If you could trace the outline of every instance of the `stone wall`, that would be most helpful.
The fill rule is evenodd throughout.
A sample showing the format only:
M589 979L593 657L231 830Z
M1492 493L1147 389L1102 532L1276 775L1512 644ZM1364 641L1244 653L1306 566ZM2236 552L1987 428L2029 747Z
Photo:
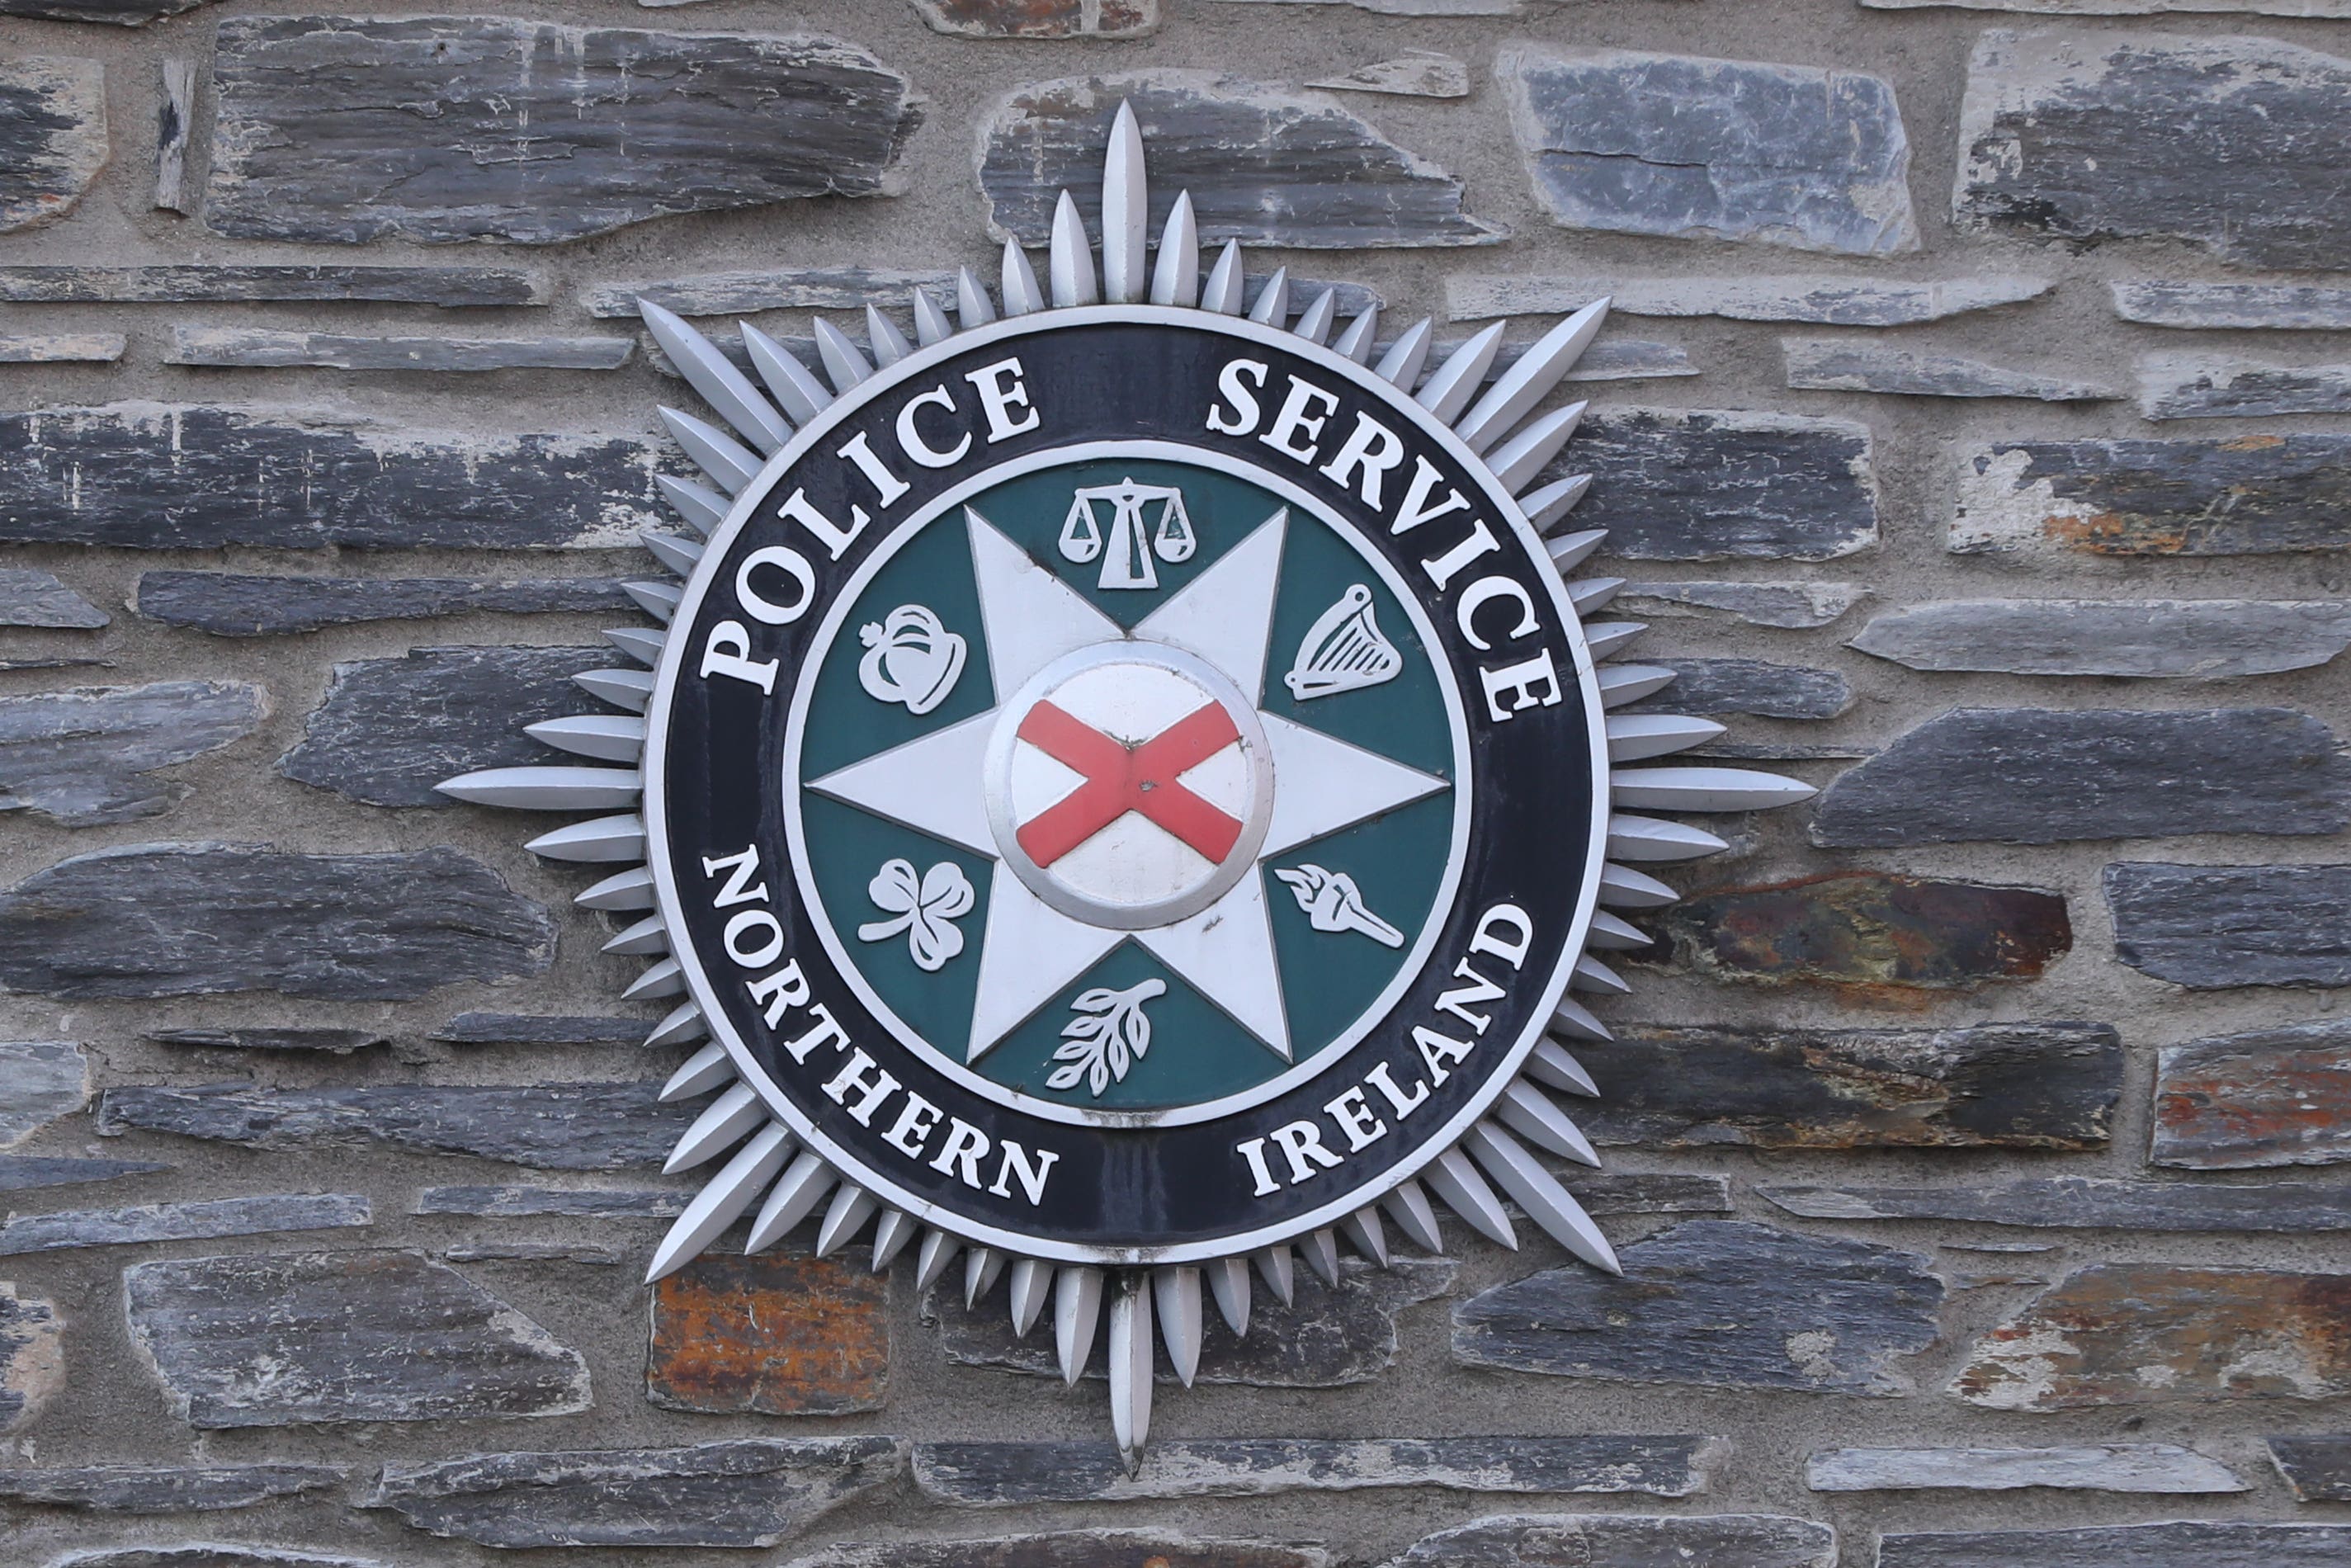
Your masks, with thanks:
M335 17L280 0L0 0L0 1557L16 1565L793 1563L878 1568L1368 1564L2245 1568L2351 1561L2351 782L2341 750L2351 507L2351 9L2345 0L888 0L517 3L467 19L403 0ZM1313 1281L1243 1345L1210 1331L1196 1389L1164 1396L1139 1474L1111 1451L1099 1385L1067 1391L1002 1311L787 1243L636 1283L684 1187L657 1170L685 1114L653 1096L682 1053L653 1048L575 869L525 853L516 820L432 793L454 771L547 756L513 727L575 706L572 674L604 664L670 452L653 408L684 394L634 319L633 293L792 337L1041 235L1061 182L1081 195L1107 96L1148 107L1159 188L1191 184L1202 226L1457 338L1505 313L1521 338L1605 291L1616 314L1586 364L1588 502L1677 706L1728 716L1726 745L1821 785L1814 803L1747 823L1633 963L1588 1128L1608 1167L1578 1182L1626 1264L1611 1281L1532 1239Z

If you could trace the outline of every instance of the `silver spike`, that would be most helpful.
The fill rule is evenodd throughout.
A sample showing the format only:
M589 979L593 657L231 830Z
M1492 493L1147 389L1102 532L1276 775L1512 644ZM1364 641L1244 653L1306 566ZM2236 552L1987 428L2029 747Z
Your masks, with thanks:
M1611 708L1635 702L1662 690L1673 681L1677 673L1670 668L1650 665L1619 664L1595 672L1604 708Z
M1472 1126L1464 1143L1479 1165L1541 1229L1574 1256L1609 1273L1621 1275L1622 1268L1610 1243L1577 1201L1522 1145L1492 1122L1481 1122Z
M1286 324L1289 313L1289 287L1286 266L1278 267L1260 291L1256 302L1248 312L1248 319L1256 323L1280 328Z
M1589 473L1569 476L1530 492L1520 497L1521 511L1539 532L1546 531L1573 510L1589 491L1593 477Z
M656 485L672 507L686 522L706 537L715 531L723 521L730 506L728 499L698 485L665 475L656 476Z
M1245 267L1238 240L1228 240L1210 271L1202 290L1199 304L1201 308L1225 315L1240 315L1246 282Z
M967 266L958 268L956 283L956 312L961 328L966 331L996 320L995 308L984 286Z
M747 1083L737 1082L714 1100L687 1129L663 1166L663 1175L673 1175L705 1163L745 1139L768 1118L756 1089Z
M1011 1322L1016 1337L1025 1338L1041 1314L1047 1303L1054 1270L1052 1264L1039 1260L1019 1259L1011 1265L1008 1291Z
M1341 334L1332 345L1334 351L1360 365L1368 363L1374 342L1380 314L1377 305L1370 305L1357 316Z
M1547 1087L1588 1098L1598 1097L1600 1090L1588 1072L1573 1054L1554 1040L1546 1039L1539 1040L1524 1065L1524 1074Z
M1113 1435L1123 1455L1138 1456L1147 1440L1153 1394L1153 1332L1151 1294L1141 1273L1122 1274L1109 1307L1109 1365Z
M1622 908L1646 909L1663 907L1679 900L1680 894L1666 883L1627 866L1608 862L1603 865L1599 891L1599 902Z
M642 317L669 359L693 388L742 437L763 454L773 455L789 440L793 430L750 382L704 334L667 308L641 298L636 302Z
M622 591L640 609L652 618L664 625L672 622L682 601L683 586L666 582L648 580L632 580L622 583Z
M1291 329L1294 334L1319 345L1325 342L1335 321L1336 303L1336 288L1325 288L1304 310Z
M1437 1217L1426 1191L1417 1180L1407 1178L1382 1198L1381 1207L1416 1246L1434 1255L1444 1250Z
M1596 1169L1602 1163L1587 1138L1575 1124L1538 1086L1520 1078L1508 1085L1493 1113L1502 1124L1544 1151Z
M1374 373L1408 393L1413 391L1426 364L1433 342L1434 319L1424 318L1400 336L1383 355L1374 367Z
M1505 491L1514 495L1530 485L1573 435L1589 405L1579 402L1539 416L1489 454L1488 465Z
M877 369L894 363L911 354L914 349L894 323L870 304L864 309L871 360Z
M901 1210L885 1207L876 1223L872 1255L872 1270L877 1274L888 1270L896 1257L914 1238L921 1228L914 1217Z
M1651 862L1697 859L1728 849L1728 842L1713 834L1672 821L1612 812L1607 824L1607 854L1619 860Z
M1585 944L1593 950L1614 951L1635 951L1654 946L1654 939L1649 934L1603 909L1594 909Z
M855 343L828 320L817 317L812 323L813 335L825 373L836 394L845 394L872 375L873 367Z
M1055 1281L1054 1312L1056 1355L1066 1385L1074 1386L1091 1356L1100 1322L1104 1280L1101 1269L1083 1265L1068 1265L1058 1269Z
M1518 1249L1518 1241L1509 1216L1499 1200L1460 1148L1457 1147L1447 1150L1420 1172L1420 1180L1477 1231L1512 1251Z
M647 1049L665 1049L687 1044L708 1034L707 1024L698 1005L690 1001L678 1005L656 1024L643 1043Z
M1565 584L1571 603L1580 619L1587 618L1605 608L1625 585L1625 580L1621 578L1591 578L1571 581Z
M573 902L581 907L608 912L621 912L653 908L657 901L650 867L640 866L604 878L575 896Z
M643 714L649 706L653 688L653 676L649 671L634 670L601 669L580 673L573 677L576 684L599 699L634 713Z
M1587 954L1578 957L1571 974L1570 989L1600 995L1629 995L1630 985L1607 966Z
M1547 1028L1565 1038L1592 1042L1606 1042L1614 1040L1613 1033L1586 1008L1571 998L1562 998L1556 1007Z
M1029 259L1015 240L1007 238L1001 267L1001 288L1004 316L1014 318L1044 308L1044 297Z
M1186 1387L1191 1386L1197 1368L1205 1328L1202 1301L1200 1268L1190 1265L1165 1265L1152 1270L1152 1287L1160 1335L1178 1380Z
M1008 1255L997 1249L973 1246L965 1254L965 1303L967 1310L991 1290L1006 1267Z
M644 861L646 832L643 818L632 812L573 823L532 839L525 846L528 852L549 859L581 863L607 863Z
M664 1084L657 1096L662 1103L674 1103L714 1092L735 1081L737 1074L724 1044L714 1041L698 1050Z
M730 497L739 495L756 477L762 463L757 455L707 423L664 405L657 410L666 428L692 460Z
M918 1291L926 1291L945 1275L946 1271L961 1249L962 1244L958 1239L943 1230L929 1228L925 1231L918 1253L915 1285Z
M1091 243L1072 196L1065 189L1060 194L1051 225L1048 256L1048 278L1051 305L1057 308L1094 305L1100 298L1100 288Z
M747 322L737 324L747 350L766 386L793 422L805 426L834 401L834 393L795 355L758 328Z
M1377 1207L1368 1206L1342 1219L1340 1228L1358 1251L1382 1268L1389 1268L1392 1260Z
M1107 138L1102 197L1102 277L1103 298L1112 303L1141 302L1146 292L1147 190L1143 143L1136 120L1130 104L1122 100Z
M643 1282L650 1284L667 1276L698 1255L758 1198L783 1166L796 1146L793 1137L781 1124L772 1123L754 1135L686 1207L655 1250Z
M879 1201L869 1193L852 1184L845 1182L834 1192L820 1227L815 1250L819 1258L828 1257L853 1239L880 1207Z
M1335 1235L1332 1228L1324 1227L1297 1239L1294 1245L1314 1273L1327 1284L1334 1286L1338 1283L1339 1258Z
M1250 1315L1251 1301L1250 1269L1247 1259L1239 1257L1224 1257L1204 1265L1203 1270L1220 1314L1234 1335L1238 1337L1246 1334Z
M1672 767L1612 770L1610 783L1612 801L1620 806L1683 811L1722 812L1769 809L1802 801L1816 793L1813 787L1793 779L1755 770L1711 767Z
M690 577L706 549L703 544L682 536L646 530L640 535L641 541L661 564L681 577Z
M599 950L603 953L628 956L644 956L668 953L673 949L661 915L654 914L632 924L608 940Z
M1497 354L1505 323L1499 321L1471 337L1454 350L1415 394L1417 402L1441 423L1450 424L1475 394Z
M643 791L642 775L634 770L559 765L532 765L476 770L440 783L434 788L452 798L475 804L538 810L590 810L633 804Z
M1294 1304L1295 1283L1293 1253L1288 1245L1278 1245L1259 1249L1251 1258L1260 1276L1286 1307Z
M1604 721L1611 762L1629 762L1672 754L1708 742L1725 733L1727 727L1711 720L1686 715L1611 715Z
M1607 529L1582 530L1545 540L1546 551L1555 570L1563 580L1587 561L1606 539Z
M640 628L607 628L603 633L607 641L626 654L651 668L658 664L666 641L666 632Z
M837 1179L830 1166L812 1152L803 1152L796 1158L772 1189L753 1224L744 1249L747 1255L764 1250L797 1227L830 1192Z
M1519 423L1558 384L1595 338L1608 312L1609 299L1604 298L1568 317L1528 348L1453 428L1473 452L1484 453Z
M1649 628L1645 622L1611 621L1587 622L1583 627L1587 648L1594 662L1614 657Z
M1199 280L1199 251L1196 221L1188 190L1178 194L1162 231L1151 284L1149 301L1155 305L1191 308L1198 304Z
M943 308L935 302L926 289L918 287L912 291L912 305L915 329L915 341L918 346L926 347L943 340L954 333L955 328Z
M642 758L647 725L643 717L626 716L584 715L536 722L524 727L526 735L563 751L601 760L634 764Z

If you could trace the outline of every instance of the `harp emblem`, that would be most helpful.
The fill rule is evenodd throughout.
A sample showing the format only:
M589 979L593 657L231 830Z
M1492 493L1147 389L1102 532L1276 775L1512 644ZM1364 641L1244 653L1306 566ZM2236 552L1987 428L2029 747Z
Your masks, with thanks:
M1376 626L1369 587L1355 583L1312 623L1283 680L1295 699L1301 701L1383 684L1395 677L1404 665L1402 656Z

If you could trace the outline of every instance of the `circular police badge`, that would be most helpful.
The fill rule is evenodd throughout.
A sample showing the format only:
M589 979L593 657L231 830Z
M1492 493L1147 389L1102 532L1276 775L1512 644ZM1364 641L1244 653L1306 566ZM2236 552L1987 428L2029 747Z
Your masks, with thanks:
M1600 536L1546 538L1589 483L1553 470L1583 405L1542 406L1605 316L1595 304L1502 363L1499 326L1437 359L1426 322L1382 346L1372 309L1340 329L1331 292L1295 319L1279 274L1251 298L1234 247L1201 279L1189 199L1177 200L1151 256L1136 123L1122 108L1111 132L1101 266L1065 196L1043 288L1010 246L1000 301L965 273L956 314L917 294L914 344L873 311L864 349L820 321L820 379L780 343L746 328L750 376L675 315L643 306L664 351L730 428L664 410L672 433L716 486L663 482L703 538L649 540L684 582L632 589L666 631L615 635L653 668L582 677L629 714L533 726L544 740L636 768L497 768L444 787L464 799L543 807L642 805L535 840L553 858L643 862L589 889L584 904L646 915L612 944L655 959L632 994L682 997L654 1040L700 1044L664 1096L708 1097L670 1168L719 1167L653 1260L666 1273L747 1216L754 1251L812 1219L820 1253L872 1231L877 1269L917 1235L926 1286L961 1255L967 1307L1010 1265L1009 1315L1023 1334L1051 1307L1064 1373L1082 1367L1107 1301L1118 1437L1133 1449L1147 1424L1153 1326L1186 1382L1201 1351L1203 1287L1234 1333L1249 1322L1251 1270L1290 1303L1294 1256L1339 1284L1339 1239L1384 1264L1389 1223L1424 1248L1442 1245L1437 1205L1510 1246L1517 1210L1578 1257L1613 1270L1614 1252L1558 1177L1556 1162L1597 1163L1560 1099L1596 1089L1562 1043L1606 1033L1571 992L1624 988L1587 948L1646 941L1617 915L1674 896L1637 865L1719 849L1712 836L1621 808L1745 809L1802 797L1803 786L1735 769L1610 766L1683 750L1719 731L1702 720L1605 711L1665 685L1667 671L1594 664L1639 628L1581 622L1614 584L1563 580Z

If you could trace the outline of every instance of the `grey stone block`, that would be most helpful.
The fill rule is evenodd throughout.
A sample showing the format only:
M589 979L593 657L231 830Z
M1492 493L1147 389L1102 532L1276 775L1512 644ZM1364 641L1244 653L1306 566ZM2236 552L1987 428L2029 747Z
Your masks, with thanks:
M442 1260L452 1264L485 1261L547 1262L591 1266L615 1266L632 1261L643 1263L640 1255L616 1247L590 1244L566 1245L554 1243L505 1242L463 1243L443 1249L437 1253Z
M362 1049L390 1043L391 1036L370 1030L310 1027L238 1029L193 1029L149 1031L142 1038L162 1044L203 1050L266 1052L314 1052L342 1056Z
M183 325L176 328L164 363L227 368L313 367L361 371L484 372L514 370L613 371L623 366L635 350L633 339L611 336L522 339L367 335Z
M1387 1568L1662 1568L1699 1563L1738 1564L1738 1568L1830 1568L1836 1561L1835 1532L1827 1525L1785 1516L1761 1514L1719 1514L1674 1517L1620 1514L1494 1516L1427 1535Z
M1812 629L1833 623L1871 593L1869 590L1853 584L1831 582L1708 580L1628 581L1614 600L1612 609L1645 620L1698 617L1719 612L1746 624L1782 629Z
M2351 986L2351 865L2194 865L2124 862L2105 868L2103 885L2113 920L2117 959L2157 978L2199 990L2259 985L2330 988Z
M1693 238L1751 240L1815 251L1877 256L1917 250L1920 245L1907 190L1908 146L1892 88L1883 78L1861 73L1615 49L1551 53L1512 47L1498 56L1494 74L1510 101L1513 127L1539 198L1558 224L1568 228Z
M124 1465L0 1469L0 1500L110 1514L141 1515L243 1509L278 1499L339 1488L347 1473L337 1467L288 1463L175 1466Z
M1006 99L985 127L978 178L990 204L990 234L1044 244L1060 192L1067 188L1092 232L1098 232L1103 136L1121 100L1132 106L1151 154L1151 232L1156 234L1178 192L1190 190L1201 240L1313 249L1483 245L1503 238L1503 231L1464 214L1460 183L1334 102L1237 78L1199 71L1153 70L1034 82Z
M1195 1535L1157 1528L1138 1530L1088 1529L997 1538L852 1542L827 1547L791 1559L785 1568L1331 1568L1332 1557L1321 1547Z
M1879 538L1871 433L1863 423L1783 414L1614 407L1593 413L1569 449L1542 476L1549 480L1588 470L1593 486L1576 512L1576 527L1610 529L1606 549L1617 558L1646 560L1828 559L1872 548Z
M523 734L525 724L587 711L594 706L570 677L614 663L614 651L608 647L444 647L415 650L398 658L338 664L324 700L308 718L304 741L279 759L278 771L287 778L371 805L392 807L452 807L457 803L434 789L441 780L486 767L576 760Z
M2158 1165L2201 1171L2351 1163L2351 1022L2324 1019L2280 1028L2258 1030L2167 1045L2158 1051L2149 1160ZM2232 1186L2194 1189L2220 1193L2253 1193L2264 1188ZM2314 1189L2340 1205L2348 1194L2339 1189Z
M2263 434L2221 440L2104 440L1993 443L1962 455L1947 546L1958 553L2074 552L2110 556L2221 556L2351 549L2351 437L2325 434Z
M1916 1490L2006 1490L2033 1488L2128 1493L2201 1494L2245 1491L2250 1487L2224 1465L2178 1445L2117 1443L2070 1448L1846 1448L1813 1455L1807 1466L1807 1487L1815 1491Z
M2285 709L2248 707L2174 712L2110 710L1957 709L1930 719L1835 779L1819 800L1811 827L1813 843L1834 847L1884 847L1955 841L2038 843L2227 833L2284 835L2328 834L2351 823L2346 791L2351 774L2328 727L2310 716Z
M1661 692L1619 709L1625 712L1662 711L1699 715L1728 714L1786 719L1823 719L1836 716L1853 706L1854 694L1844 677L1836 672L1742 658L1659 658L1642 662L1677 671L1676 679Z
M476 1454L423 1466L388 1466L360 1503L362 1508L392 1510L413 1529L496 1548L685 1546L746 1548L777 1545L835 1507L896 1479L906 1465L904 1440L885 1437L743 1438L669 1448Z
M444 985L541 972L550 963L555 930L545 908L516 894L491 869L452 849L342 856L289 853L249 844L131 844L72 858L25 879L0 895L0 987L64 998L172 996L274 989L294 996L381 1000L414 998Z
M682 1212L693 1195L692 1186L665 1189L561 1188L508 1186L430 1186L420 1192L413 1212L420 1215L454 1215L484 1218L555 1217L634 1219L670 1218Z
M2272 601L2236 600L2032 600L1933 601L1876 615L1847 645L1917 671L1984 672L2034 676L2128 677L2214 681L2309 668L2329 663L2351 643L2351 607L2337 601Z
M132 1343L156 1371L174 1416L201 1429L369 1421L413 1421L564 1415L590 1406L586 1362L524 1313L454 1270L411 1251L387 1249L193 1258L135 1264L124 1272L124 1294Z
M205 1542L166 1545L102 1548L89 1552L76 1552L52 1561L47 1568L388 1568L377 1560L275 1547Z
M1860 0L1865 7L1891 10L1943 7L1986 11L2032 12L2048 15L2127 16L2179 13L2233 13L2302 18L2351 18L2351 0Z
M35 1418L65 1386L66 1368L63 1352L63 1323L49 1301L21 1293L16 1284L0 1280L0 1433L15 1429Z
M110 617L49 572L27 569L0 569L0 625L59 629L96 629L109 624Z
M1587 1212L1595 1216L1675 1213L1729 1213L1732 1207L1727 1176L1661 1172L1604 1172L1564 1162L1552 1164L1553 1174L1561 1177Z
M161 1204L107 1210L66 1211L12 1217L0 1225L0 1257L98 1247L367 1227L371 1221L369 1202L362 1196L285 1194Z
M0 1193L57 1186L101 1183L128 1176L171 1170L172 1166L162 1163L91 1158L0 1155Z
M2271 1437L2266 1443L2274 1464L2300 1502L2351 1502L2351 1434Z
M2341 1563L2351 1551L2351 1526L2184 1521L2055 1530L1886 1533L1880 1537L1876 1568L2016 1568L2028 1562L2036 1568L2313 1568Z
M1696 1219L1622 1249L1622 1279L1576 1265L1547 1270L1490 1289L1455 1307L1453 1354L1462 1364L1605 1381L1795 1390L1885 1397L1912 1391L1895 1362L1927 1348L1936 1337L1944 1287L1922 1255L1849 1239L1809 1237L1748 1222Z
M1470 90L1469 67L1459 59L1435 51L1414 50L1402 57L1375 61L1341 75L1307 83L1314 89L1420 98L1448 99L1467 97Z
M2142 357L2138 370L2138 402L2142 416L2151 421L2199 418L2351 413L2351 363L2290 365L2223 355L2154 354Z
M2022 1179L1993 1186L1831 1186L1757 1185L1756 1193L1789 1213L1807 1218L1845 1220L1936 1219L2018 1227L2132 1230L2314 1234L2351 1230L2351 1208L2343 1187L2295 1183L2219 1186L2191 1182L2158 1182L2067 1176Z
M328 626L386 620L428 619L468 613L609 613L634 617L640 612L614 578L569 578L489 580L457 578L324 578L210 571L148 571L140 577L134 609L142 616L220 635L236 637L303 632Z
M2323 330L2351 329L2351 288L2303 285L2219 284L2165 279L2111 282L2116 314L2124 320L2179 329ZM2344 0L2344 15L2351 17L2351 0Z
M2205 37L1991 30L1973 49L1960 119L1960 164L1954 193L1954 218L1962 230L2054 240L2172 239L2201 246L2226 261L2257 267L2324 269L2339 266L2351 228L2339 196L2339 172L2351 153L2351 60L2278 41L2239 35Z
M27 55L0 62L0 233L35 227L60 218L78 203L107 162L110 152L102 68L98 59Z
M1970 399L2005 398L2055 402L2112 401L2124 395L2112 386L2048 375L1959 357L1847 340L1782 340L1786 384L1792 389L1852 392L1876 394Z
M1810 275L1719 276L1634 279L1503 274L1454 274L1446 280L1447 312L1455 321L1490 317L1569 313L1604 296L1612 299L1612 313L1643 317L1698 318L1861 327L1909 326L2041 298L2055 285L2050 278L1999 276L1915 282Z
M0 15L136 26L193 8L206 0L0 0Z
M80 1044L68 1041L0 1041L0 1150L15 1147L51 1123L81 1111L92 1092L88 1062Z
M934 31L964 37L1036 39L1093 38L1127 39L1155 33L1160 24L1157 0L912 0L917 13Z
M910 295L919 288L943 302L952 299L956 279L954 270L852 266L726 272L590 287L580 298L590 315L599 319L638 319L641 298L684 316L737 316L780 309L858 312L869 305L892 312L907 308Z
M515 1044L556 1046L641 1045L654 1020L631 1018L469 1012L453 1019L431 1037L435 1040L461 1044Z
M28 264L0 266L0 303L376 302L460 307L545 305L548 297L537 274L509 268L377 266L182 264L125 267Z
M213 94L216 116L204 223L235 238L356 244L389 237L432 244L486 239L543 245L580 238L665 214L734 209L799 197L888 193L896 160L922 117L906 80L858 47L828 38L575 28L508 17L232 17L218 26Z
M210 682L172 683L0 697L0 811L30 810L68 826L96 826L160 815L192 792L189 785L153 779L152 774L232 744L254 731L266 712L266 694L256 685Z
M110 363L120 361L127 346L123 334L102 332L65 332L61 333L12 333L0 335L0 363Z

